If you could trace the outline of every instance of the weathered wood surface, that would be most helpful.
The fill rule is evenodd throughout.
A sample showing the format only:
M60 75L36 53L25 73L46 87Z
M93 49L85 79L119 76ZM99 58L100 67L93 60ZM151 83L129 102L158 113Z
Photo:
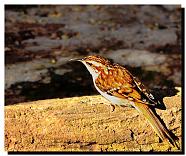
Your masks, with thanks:
M152 129L144 117L137 112L134 108L123 107L117 107L113 113L108 105L110 103L100 96L86 96L82 97L78 97L61 99L42 100L33 102L16 104L17 105L5 106L5 150L10 151L180 151L168 143L161 143L159 138ZM179 142L181 145L181 115L182 111L181 104L181 99L180 94L172 97L166 97L163 99L167 110L156 110L166 124L167 128L179 138Z

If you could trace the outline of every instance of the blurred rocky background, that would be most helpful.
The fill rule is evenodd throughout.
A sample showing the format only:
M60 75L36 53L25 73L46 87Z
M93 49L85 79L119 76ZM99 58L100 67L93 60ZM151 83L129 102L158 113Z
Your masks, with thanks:
M70 62L69 60L73 58L80 58L91 54L101 55L121 64L131 71L132 74L140 78L143 82L152 92L158 96L170 96L176 94L176 87L181 87L181 66L182 62L181 27L182 17L181 6L177 5L151 5L136 6L134 5L84 5L80 6L74 5L6 5L5 8L5 105L14 104L20 102L32 101L42 99L59 98L98 94L93 85L91 77L88 72L82 64L78 62Z

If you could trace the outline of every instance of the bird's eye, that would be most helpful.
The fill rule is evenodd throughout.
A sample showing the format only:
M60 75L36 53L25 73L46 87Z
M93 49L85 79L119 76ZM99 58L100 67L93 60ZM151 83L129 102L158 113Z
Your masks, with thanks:
M92 66L92 63L88 62L85 62L90 66Z

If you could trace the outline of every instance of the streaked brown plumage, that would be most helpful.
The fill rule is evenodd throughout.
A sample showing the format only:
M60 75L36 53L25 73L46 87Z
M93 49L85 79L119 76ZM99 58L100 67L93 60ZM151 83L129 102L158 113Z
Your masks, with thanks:
M93 55L80 60L87 68L92 76L95 87L98 91L103 96L114 104L124 106L131 106L135 108L145 116L154 130L162 140L168 140L174 145L176 144L174 140L171 136L168 131L161 123L154 113L151 109L151 106L155 106L159 103L143 84L135 77L125 68L117 64L112 63L108 60L100 56L97 56Z

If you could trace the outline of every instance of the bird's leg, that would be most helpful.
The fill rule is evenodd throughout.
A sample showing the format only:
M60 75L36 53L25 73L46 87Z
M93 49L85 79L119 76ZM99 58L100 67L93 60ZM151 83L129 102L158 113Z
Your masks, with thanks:
M115 109L115 105L114 104L110 104L111 113L112 111L113 113Z
M112 113L113 111L114 113L115 107L117 105L115 105L111 103L102 103L108 105L110 108Z

